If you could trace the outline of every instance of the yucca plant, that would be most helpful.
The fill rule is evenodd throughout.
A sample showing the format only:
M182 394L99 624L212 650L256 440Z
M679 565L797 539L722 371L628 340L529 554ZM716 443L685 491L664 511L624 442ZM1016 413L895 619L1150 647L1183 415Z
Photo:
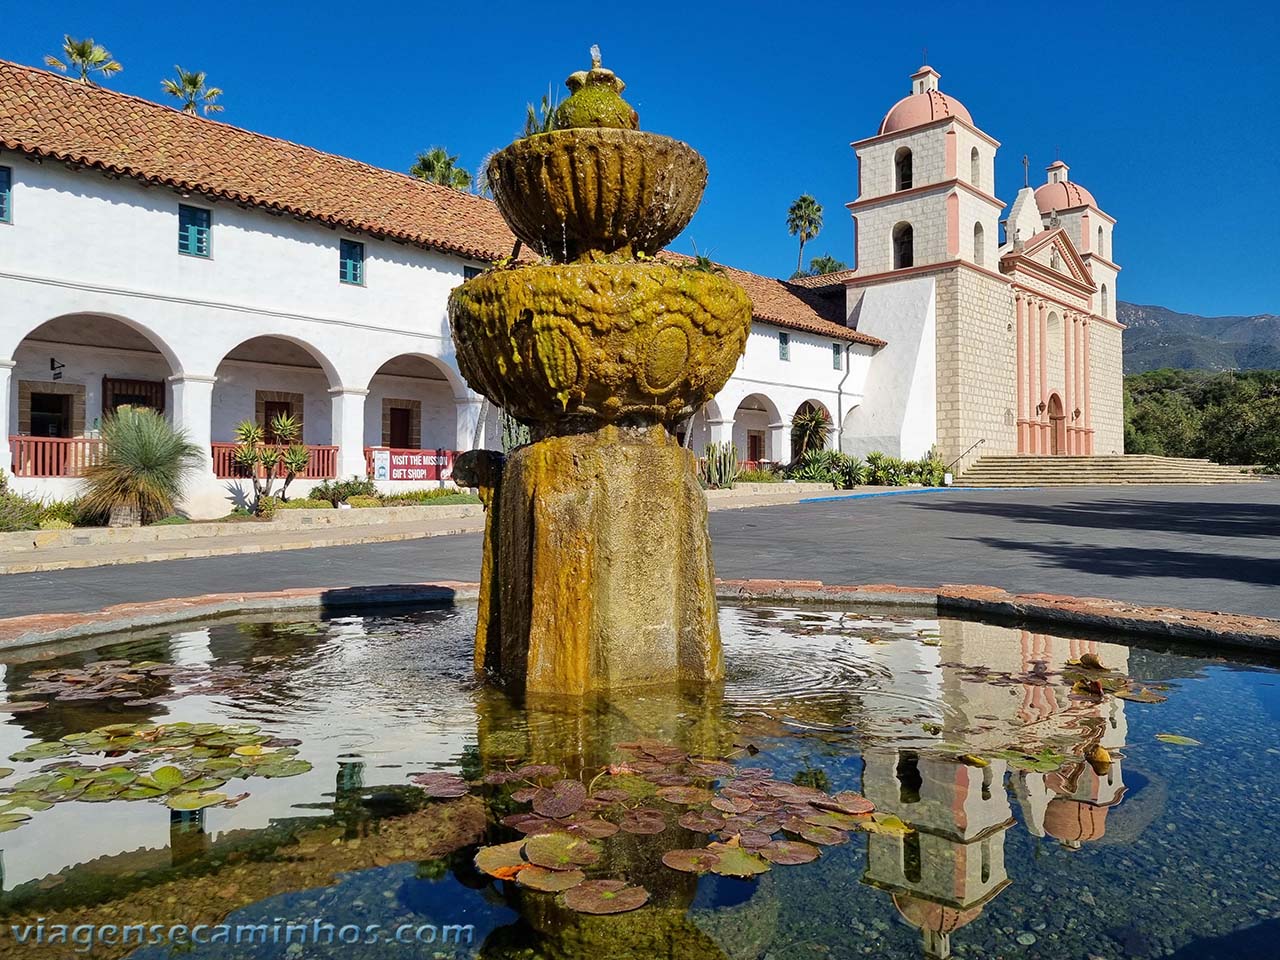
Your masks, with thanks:
M108 515L110 526L134 526L172 514L184 488L185 474L201 460L201 450L190 442L185 432L174 428L163 416L148 408L124 406L103 421L101 429L102 453L100 461L86 468L84 479L85 488L81 503L86 514Z
M823 408L806 404L792 419L791 437L794 462L799 462L810 450L824 450L832 430L830 415Z
M310 452L300 443L301 425L296 417L283 413L272 418L269 429L276 443L266 444L266 431L254 421L242 421L235 429L235 440L238 445L233 455L233 462L241 474L251 479L254 492L253 513L264 516L264 508L273 500L285 500L287 488L298 474L304 473L309 463ZM279 491L273 490L277 478L283 480Z

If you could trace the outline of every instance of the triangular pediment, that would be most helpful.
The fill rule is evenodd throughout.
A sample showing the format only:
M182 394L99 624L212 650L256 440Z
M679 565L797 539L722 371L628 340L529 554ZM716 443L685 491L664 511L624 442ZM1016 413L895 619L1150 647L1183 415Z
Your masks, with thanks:
M1016 269L1018 260L1031 262L1042 268L1063 276L1092 289L1095 285L1090 268L1081 256L1066 230L1059 226L1038 233L1019 250L1010 249L1003 259L1016 261L1010 265Z

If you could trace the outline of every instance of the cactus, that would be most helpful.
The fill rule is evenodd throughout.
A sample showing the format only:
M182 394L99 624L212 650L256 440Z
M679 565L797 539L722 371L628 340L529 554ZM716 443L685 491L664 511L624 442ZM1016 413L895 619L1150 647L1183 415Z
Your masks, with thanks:
M711 443L706 446L703 457L699 465L699 475L704 487L714 489L724 489L731 488L738 477L739 469L736 445L730 441L721 443Z

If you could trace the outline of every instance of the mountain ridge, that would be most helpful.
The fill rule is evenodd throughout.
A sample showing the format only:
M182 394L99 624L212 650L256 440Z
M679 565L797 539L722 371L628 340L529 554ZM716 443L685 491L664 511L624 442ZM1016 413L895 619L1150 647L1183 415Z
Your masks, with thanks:
M1273 314L1207 317L1177 312L1164 306L1135 304L1121 301L1117 303L1117 319L1127 326L1124 336L1124 370L1126 374L1164 368L1216 371L1280 368L1280 316Z

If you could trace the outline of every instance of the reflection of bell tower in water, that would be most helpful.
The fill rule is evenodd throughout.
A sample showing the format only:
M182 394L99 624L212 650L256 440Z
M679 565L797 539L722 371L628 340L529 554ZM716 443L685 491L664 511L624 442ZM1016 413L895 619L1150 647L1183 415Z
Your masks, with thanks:
M971 767L950 759L932 758L911 750L875 749L864 754L863 792L879 811L894 814L914 828L906 837L875 833L869 834L864 882L890 892L895 906L907 921L921 930L925 957L942 958L950 955L950 934L976 918L986 904L1010 883L1004 869L1004 834L1014 822L1004 786L1004 763L996 760L985 768Z
M1025 678L1020 685L990 683L951 667L935 667L945 726L936 735L937 742L970 742L983 753L1013 745L1032 754L1044 748L1046 738L1060 744L1066 737L1073 760L1051 774L1010 770L1005 760L990 759L986 767L966 765L949 756L930 755L929 749L873 748L865 752L862 791L883 812L894 814L914 829L904 837L873 833L868 836L866 883L889 892L902 918L921 931L923 957L939 960L951 956L951 934L978 918L984 909L1010 882L1004 864L1004 835L1015 822L1005 779L1009 775L1026 830L1036 837L1052 836L1071 849L1103 836L1108 809L1121 801L1125 792L1117 750L1124 745L1127 731L1123 702L1111 696L1096 704L1072 696L1070 680L1060 674L1067 662L1092 652L1106 667L1125 672L1129 653L1123 646L1020 631L1014 644L1007 628L957 621L941 621L940 663L982 664L992 672ZM1111 763L1097 769L1084 759L1085 751L1099 743L1114 756Z

